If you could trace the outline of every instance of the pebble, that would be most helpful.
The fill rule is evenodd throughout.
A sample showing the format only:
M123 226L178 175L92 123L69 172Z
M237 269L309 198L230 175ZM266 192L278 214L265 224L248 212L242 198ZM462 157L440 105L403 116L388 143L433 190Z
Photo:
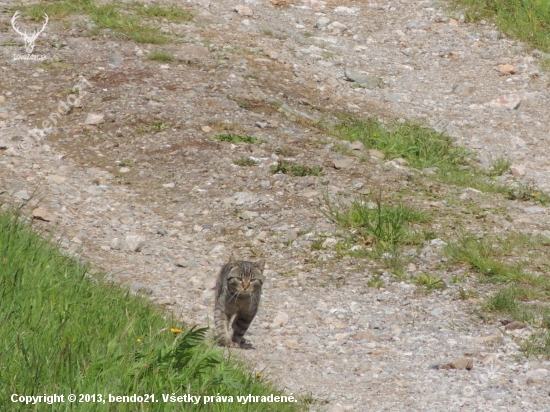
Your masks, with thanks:
M456 359L444 364L439 367L442 369L450 369L465 370L469 370L473 369L473 360L470 358L459 358L461 359Z
M289 321L289 317L288 313L284 312L279 312L274 318L271 325L274 328L282 327L286 325Z
M240 16L244 16L249 17L253 15L253 13L252 9L246 6L241 5L237 5L234 9Z
M299 346L298 341L295 339L288 339L284 341L285 346L289 349L293 350L298 348Z
M140 282L132 282L130 285L130 291L135 294L141 294L150 295L153 293L153 289L151 287L144 283Z
M380 79L377 77L371 76L367 74L363 73L356 72L346 68L345 72L345 76L347 80L354 82L368 89L372 89L376 88L380 86Z
M514 176L518 177L522 178L521 177L525 176L525 166L516 164L512 164L509 169L511 174Z
M21 190L14 193L13 197L20 200L26 200L30 199L30 197L29 193L25 190Z
M327 238L322 244L322 246L324 249L329 248L337 244L338 242L338 240L334 238Z
M37 219L48 222L52 222L56 220L55 216L50 212L43 208L38 208L34 209L32 213L34 218Z
M335 168L338 169L347 169L353 166L354 162L353 163L353 159L349 158L343 158L341 159L335 159L333 162Z
M101 124L104 120L104 114L100 114L88 113L87 118L86 116L85 124L90 125L96 125Z

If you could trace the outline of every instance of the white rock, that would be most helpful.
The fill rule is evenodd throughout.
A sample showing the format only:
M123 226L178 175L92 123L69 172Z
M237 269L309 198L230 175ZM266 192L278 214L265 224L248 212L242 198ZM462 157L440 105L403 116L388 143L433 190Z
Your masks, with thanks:
M359 8L355 7L351 8L343 6L339 6L334 9L334 13L342 15L351 15L356 14L359 10Z
M516 164L512 164L509 169L511 174L516 177L523 177L525 174L525 166Z
M141 250L145 245L145 238L143 235L135 234L128 234L125 238L125 243L123 249L128 251L137 252L141 251Z
M103 122L104 118L104 114L100 114L88 113L85 123L87 125L97 125Z
M322 17L318 19L314 26L315 28L320 29L325 27L330 23L330 19L329 19L326 17Z
M333 238L326 238L322 245L323 248L328 248L333 246L337 244L338 243L337 239Z
M289 316L288 313L284 312L279 312L275 317L271 325L273 327L282 327L287 324L289 320Z

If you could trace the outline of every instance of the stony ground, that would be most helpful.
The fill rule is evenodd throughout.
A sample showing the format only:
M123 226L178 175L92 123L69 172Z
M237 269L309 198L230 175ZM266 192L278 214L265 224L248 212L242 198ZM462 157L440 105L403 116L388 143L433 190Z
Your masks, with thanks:
M515 338L530 334L530 328L505 332L500 317L485 318L479 309L493 286L479 284L474 275L459 286L449 280L468 271L463 267L447 268L441 249L449 235L449 222L459 222L469 230L500 235L512 230L549 234L550 225L547 207L435 183L408 168L341 145L312 125L310 120L341 112L424 121L475 152L483 165L504 154L513 160L515 178L550 191L550 101L549 76L536 66L543 53L527 51L489 25L464 24L462 16L433 1L371 1L323 2L311 0L277 7L266 1L247 1L235 12L236 1L184 3L197 14L188 24L163 23L163 29L177 42L161 47L181 60L172 64L147 60L148 52L160 48L126 41L109 33L89 35L92 24L85 16L70 18L68 25L51 19L34 52L48 56L48 63L11 60L14 53L22 53L21 39L10 27L11 12L1 14L0 35L0 187L6 204L28 200L39 227L56 232L63 247L76 253L123 284L191 324L212 325L214 278L231 251L248 260L263 256L269 263L262 307L249 333L256 350L236 351L288 391L312 399L311 410L483 410L548 411L549 361L523 357ZM321 213L324 192L337 199L379 192L389 199L399 192L402 200L434 215L430 228L440 237L411 252L408 274L436 273L449 287L426 294L409 281L393 278L380 262L339 255L334 247L341 231ZM309 166L323 166L322 177L293 177L269 172L279 155ZM72 110L53 117L56 126L42 138L29 138L29 130L40 126L62 103ZM219 133L248 134L261 140L254 144L211 141ZM442 367L455 359L472 359L471 370ZM245 155L256 159L257 166L243 168L232 163ZM478 290L478 297L456 298L463 287ZM383 289L368 287L374 275L381 275ZM365 87L353 88L349 78L356 78ZM70 96L81 85L81 97Z

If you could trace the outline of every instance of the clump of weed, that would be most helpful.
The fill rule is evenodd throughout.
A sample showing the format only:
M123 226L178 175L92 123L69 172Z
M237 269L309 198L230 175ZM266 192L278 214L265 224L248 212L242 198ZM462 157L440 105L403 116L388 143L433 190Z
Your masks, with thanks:
M403 158L407 160L412 167L420 168L441 167L451 165L468 164L468 154L464 149L456 147L452 143L452 139L429 128L410 122L399 123L389 126L383 125L376 119L363 120L347 116L341 118L339 122L332 128L332 132L343 140L354 141L361 141L367 149L376 149L385 154L388 159Z
M148 60L158 61L165 62L171 62L175 61L175 57L170 54L166 52L159 50L153 50L147 57Z
M311 248L313 250L321 250L323 245L323 241L321 240L317 240L313 242L312 241Z
M169 41L168 37L164 36L157 27L153 27L143 23L140 18L130 15L124 14L120 12L121 4L113 3L99 5L91 0L82 1L70 0L65 0L52 3L44 3L42 2L23 8L32 19L39 20L43 18L45 12L51 17L55 16L63 18L68 15L77 14L88 14L99 29L108 29L119 35L136 41L140 43L159 44L164 44Z
M136 130L139 133L156 133L161 132L165 130L169 127L169 123L167 121L163 120L157 120L159 119L151 121L147 124L139 126Z
M233 160L233 163L239 166L247 167L254 166L258 163L253 159L245 156L238 159Z
M353 231L356 236L360 237L365 244L376 244L384 247L394 246L406 243L410 238L411 234L408 225L414 223L421 223L429 221L427 215L401 203L394 206L389 204L383 204L379 196L375 204L364 199L356 200L352 201L350 205L346 207L339 205L332 204L327 196L325 196L325 201L327 209L324 213L326 217L333 221L342 227Z
M249 143L251 144L259 142L257 138L247 135L236 134L232 133L225 133L210 137L213 141L230 142L235 144L244 143Z
M430 292L436 289L442 289L447 288L441 277L437 277L427 273L425 274L420 274L413 279L415 284L419 286L423 286L426 287L427 291Z
M157 6L152 6L140 5L135 8L140 16L149 17L157 17L164 18L170 22L181 23L186 22L193 19L194 15L192 11L181 7L176 7L164 8Z
M508 187L506 191L506 195L509 199L513 200L532 201L538 202L545 205L550 203L550 195L538 189L532 185L519 182L515 187Z
M309 176L311 175L316 176L320 176L323 169L322 167L311 167L300 165L290 161L284 160L279 160L277 165L271 165L271 172L274 174L279 173L288 174L294 176Z
M133 167L135 164L135 159L124 159L126 160L122 160L119 164L119 166L124 167Z
M467 263L477 271L485 276L487 279L500 282L505 282L518 279L522 277L521 269L517 266L514 267L501 262L495 258L497 253L491 239L485 238L479 238L471 234L464 234L459 237L457 242L450 242L444 249L445 254L454 261Z
M509 169L512 163L509 159L503 157L499 157L492 162L488 173L490 177L491 176L500 176L507 172L508 172Z
M510 34L526 42L532 47L543 51L550 52L550 28L548 24L550 20L550 9L546 1L538 0L523 1L511 0L486 1L474 0L454 0L455 5L465 5L465 18L470 21L495 18L496 23L503 32Z
M463 287L459 287L457 298L461 300L467 300L471 298L476 298L480 295L479 294L476 290L470 289L464 289Z
M383 276L380 274L377 275L373 276L367 283L368 286L372 288L375 288L379 289L384 287L386 285L381 277Z
M285 146L278 147L275 149L275 153L278 155L285 157L291 157L295 155L296 154L296 150L294 148L285 145Z

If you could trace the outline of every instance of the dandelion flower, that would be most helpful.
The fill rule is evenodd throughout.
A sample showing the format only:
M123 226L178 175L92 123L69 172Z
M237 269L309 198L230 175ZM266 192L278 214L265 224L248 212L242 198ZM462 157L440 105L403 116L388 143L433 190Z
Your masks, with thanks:
M138 338L137 337L136 342L140 343L142 341L140 340L142 339Z
M170 330L171 332L176 334L181 333L184 331L181 329L172 327Z

